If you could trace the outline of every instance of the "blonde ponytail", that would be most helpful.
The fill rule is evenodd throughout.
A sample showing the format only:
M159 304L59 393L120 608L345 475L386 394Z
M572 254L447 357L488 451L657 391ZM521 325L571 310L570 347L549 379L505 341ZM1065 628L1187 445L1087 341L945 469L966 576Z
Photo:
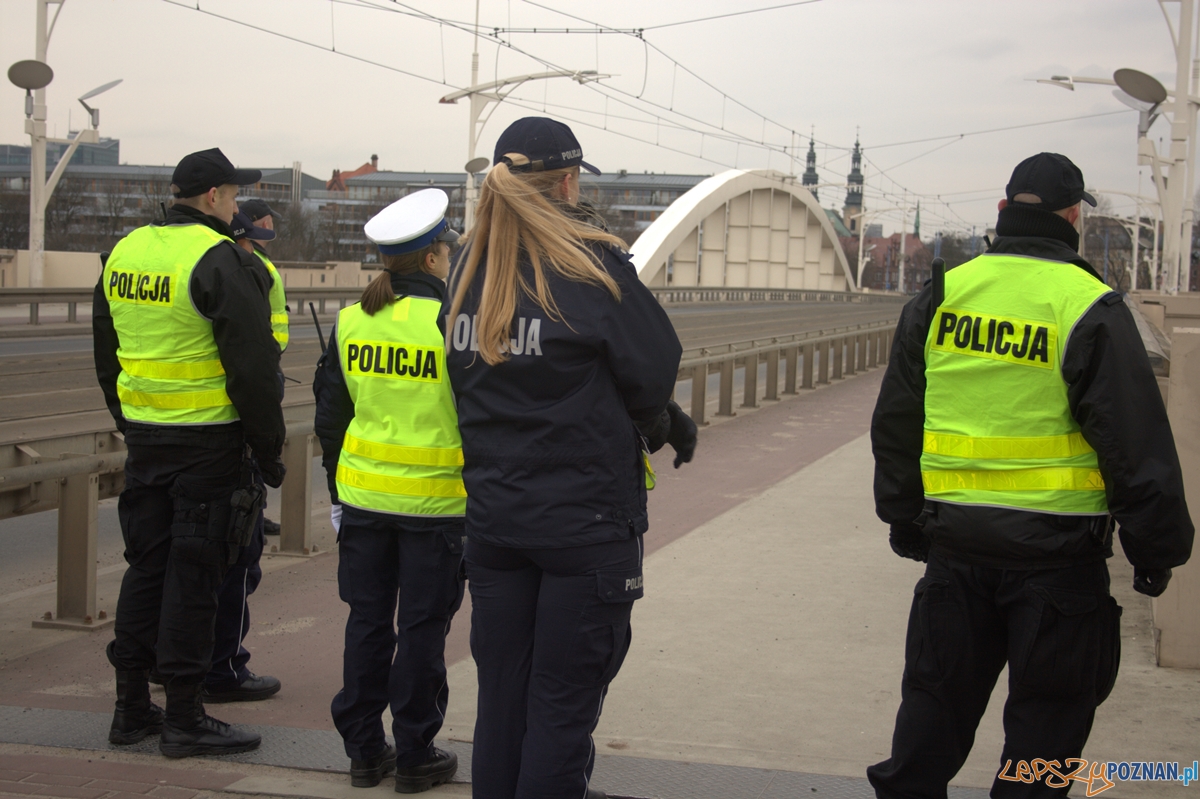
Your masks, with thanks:
M453 330L453 324L468 289L473 285L485 251L488 256L479 297L476 326L479 355L491 366L507 360L512 324L522 294L531 298L553 321L564 321L546 280L546 268L567 279L605 288L618 303L622 299L619 286L587 245L592 242L624 247L620 238L564 214L549 194L570 170L512 173L503 161L491 168L482 185L474 229L470 231L466 254L455 278L447 335ZM523 255L532 267L532 286L520 267Z

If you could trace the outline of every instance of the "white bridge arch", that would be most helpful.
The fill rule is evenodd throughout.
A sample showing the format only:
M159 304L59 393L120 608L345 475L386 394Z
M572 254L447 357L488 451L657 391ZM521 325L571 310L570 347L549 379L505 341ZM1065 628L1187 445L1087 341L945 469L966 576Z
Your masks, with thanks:
M809 191L779 172L764 170L730 170L705 179L669 206L639 237L632 247L632 259L643 283L649 286L805 289L827 291L858 291L852 272L827 215Z

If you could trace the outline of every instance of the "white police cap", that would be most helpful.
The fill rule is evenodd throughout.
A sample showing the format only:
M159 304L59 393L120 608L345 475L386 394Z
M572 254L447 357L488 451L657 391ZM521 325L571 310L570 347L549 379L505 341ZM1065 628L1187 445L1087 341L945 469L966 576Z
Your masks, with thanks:
M392 203L369 220L364 227L365 236L378 246L379 251L385 255L400 255L419 251L436 241L443 241L454 245L460 235L449 227L445 217L449 202L447 194L442 189L428 188L410 194Z

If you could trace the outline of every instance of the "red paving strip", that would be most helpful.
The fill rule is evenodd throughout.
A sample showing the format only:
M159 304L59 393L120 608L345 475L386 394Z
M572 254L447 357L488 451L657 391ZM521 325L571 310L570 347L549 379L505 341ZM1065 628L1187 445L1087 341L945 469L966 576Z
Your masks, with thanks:
M39 755L0 755L0 794L59 797L63 799L144 799L148 796L160 799L193 799L201 791L219 791L245 777L243 773L175 769L164 767L101 761L86 756L66 757Z
M45 755L0 755L0 769L32 773L36 776L52 775L85 779L85 786L97 783L102 792L123 791L144 794L157 787L166 786L199 790L221 790L247 775L235 772L181 769L160 766L100 760L101 755L90 754L73 757L64 757Z
M780 402L764 402L762 410L702 429L696 459L678 470L672 469L673 454L668 446L651 458L658 474L658 486L650 495L650 529L645 538L647 555L762 492L866 432L884 369L877 369ZM263 702L210 706L214 716L226 722L331 730L330 703L341 685L343 645L347 606L338 599L336 553L305 560L290 560L286 567L268 573L250 602L251 630L245 644L253 655L249 665L254 671L279 677L284 685L280 694ZM113 675L104 653L111 631L74 639L6 663L0 705L111 712ZM469 656L469 597L455 618L447 643L447 661L451 664ZM0 760L0 767L19 771L31 765ZM104 775L119 780L143 781L122 772ZM155 690L156 701L162 703L162 692Z

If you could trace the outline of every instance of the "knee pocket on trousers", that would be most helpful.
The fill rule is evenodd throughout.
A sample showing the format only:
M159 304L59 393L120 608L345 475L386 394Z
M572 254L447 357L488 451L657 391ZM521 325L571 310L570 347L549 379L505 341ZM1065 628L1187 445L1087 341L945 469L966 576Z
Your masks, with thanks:
M186 562L206 567L220 568L223 572L228 567L228 545L222 542L198 536L179 536L173 538L171 544L171 558L180 559Z
M1101 601L1102 609L1106 617L1101 627L1097 673L1096 704L1101 704L1108 698L1114 686L1119 670L1121 655L1121 632L1120 625L1123 609L1112 596L1108 596Z
M585 687L594 688L606 685L615 677L623 663L631 642L632 635L630 622L633 601L643 596L643 581L641 568L601 573L596 574L596 603L586 608L581 615L573 643L565 654L566 672L573 676L568 682Z
M1098 595L1094 592L1070 590L1054 586L1031 585L1026 588L1032 595L1032 607L1039 609L1035 621L1031 622L1010 665L1012 683L1027 694L1050 697L1074 696L1087 691L1108 692L1115 677L1116 664L1113 659L1113 629L1117 625L1115 646L1119 647L1119 607L1111 597Z
M905 676L915 684L930 686L940 684L954 670L962 656L964 646L970 646L970 636L965 614L949 581L925 576L916 584L906 640L906 659Z

